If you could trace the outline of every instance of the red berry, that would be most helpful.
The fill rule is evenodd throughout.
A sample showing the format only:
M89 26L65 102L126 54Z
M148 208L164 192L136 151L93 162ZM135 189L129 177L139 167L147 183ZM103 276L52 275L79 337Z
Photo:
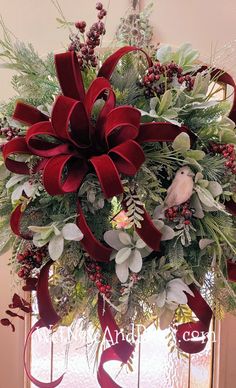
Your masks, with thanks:
M17 261L19 262L23 262L25 258L23 254L18 254L17 257Z
M233 165L232 161L227 161L226 163L225 161L225 165L227 168L231 168Z
M183 76L178 78L178 82L181 84L184 82L185 78Z
M96 5L96 9L98 10L102 10L103 8L103 4L100 2L99 1Z
M101 293L105 293L106 289L106 287L105 286L101 286L99 289L99 290Z
M151 82L153 82L155 78L154 74L150 74L148 77L148 81Z
M191 221L190 223L190 220L185 220L184 223L186 225L190 225Z
M86 25L86 22L84 21L78 21L75 23L75 27L80 30L81 29L85 29Z

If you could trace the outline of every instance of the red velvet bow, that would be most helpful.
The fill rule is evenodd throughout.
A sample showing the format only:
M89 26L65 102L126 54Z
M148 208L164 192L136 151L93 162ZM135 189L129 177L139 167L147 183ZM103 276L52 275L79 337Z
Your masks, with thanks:
M91 84L85 94L80 68L75 54L71 52L55 55L55 61L58 78L64 95L57 96L53 107L51 120L36 109L23 103L18 103L14 115L15 119L30 125L25 137L18 137L7 143L4 147L3 153L6 165L9 170L19 174L29 174L29 169L26 163L17 161L11 158L17 154L30 154L38 156L42 159L35 170L42 170L44 187L50 195L58 195L77 191L88 172L95 172L97 176L106 199L121 194L123 190L120 175L135 176L145 159L144 153L140 144L145 142L172 141L180 132L188 130L168 123L140 123L140 113L136 108L129 106L123 106L115 107L115 96L110 84L109 79L119 59L127 53L138 49L134 47L124 47L116 52L106 60L100 70L99 75ZM82 244L91 257L99 261L109 261L111 250L94 237L87 224L80 206L78 204L78 224L85 236ZM152 249L157 251L160 247L161 233L157 230L148 214L144 211L144 219L137 231L140 236ZM100 100L103 106L96 118L94 113L96 100ZM150 65L152 60L145 54Z

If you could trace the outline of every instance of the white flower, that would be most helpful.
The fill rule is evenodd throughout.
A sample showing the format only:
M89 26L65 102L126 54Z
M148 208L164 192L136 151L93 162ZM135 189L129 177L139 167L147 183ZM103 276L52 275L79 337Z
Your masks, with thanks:
M11 195L11 199L13 203L17 201L25 194L28 198L33 197L37 194L40 186L38 183L36 184L28 180L28 176L24 175L14 174L13 173L11 177L6 184L6 188L9 189L14 187L14 188Z
M187 304L188 299L186 293L191 294L189 295L194 296L193 292L191 290L184 281L180 278L176 278L168 282L165 289L162 293L158 294L155 301L156 305L161 308L165 306L169 309L171 310L175 310L180 304Z
M174 317L175 311L179 304L187 304L188 299L186 293L190 294L191 296L195 296L191 290L183 280L179 278L177 278L168 282L164 291L157 295L153 295L150 299L150 303L156 303L157 307L161 308L160 317L159 323L162 330L166 329L170 324Z
M112 230L105 232L104 237L105 242L109 245L115 250L111 255L111 259L115 258L116 266L116 272L117 276L122 283L126 282L128 278L129 274L129 268L132 272L137 273L141 270L142 266L142 258L147 256L151 251L146 245L144 241L135 233L132 237L127 233L122 231L115 230Z
M38 226L31 226L27 227L34 233L33 242L36 247L41 247L45 245L49 242L48 248L49 254L52 260L58 260L61 256L63 252L64 248L64 240L74 241L78 241L82 240L84 236L83 234L76 224L72 223L68 223L63 226L61 231L53 224L42 227Z
M175 233L173 229L167 225L165 225L163 221L159 219L153 219L153 222L156 227L160 232L162 234L161 239L161 241L165 241L173 239L175 237Z

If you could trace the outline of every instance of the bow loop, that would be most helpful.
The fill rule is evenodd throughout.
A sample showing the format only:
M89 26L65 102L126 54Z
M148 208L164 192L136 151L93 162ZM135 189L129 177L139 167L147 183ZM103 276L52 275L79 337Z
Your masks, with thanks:
M65 140L70 142L76 146L83 147L87 148L90 144L89 127L89 122L88 117L83 104L81 102L65 96L58 96L54 104L52 114L52 125L56 134L59 139Z
M90 160L94 168L104 194L106 198L112 198L112 197L123 193L123 188L119 174L117 169L114 163L108 155L104 154L103 155L92 157Z
M129 176L134 176L137 172L143 163L145 159L144 152L139 144L132 140L129 140L113 148L108 152L114 162L119 172Z
M50 157L62 154L68 154L69 150L68 144L60 142L52 126L51 122L39 122L28 129L26 136L27 145L30 151L35 155L47 158ZM53 141L49 141L49 140L54 139Z
M65 53L55 55L55 63L57 74L58 79L61 87L61 89L64 95L80 101L84 100L85 93L84 86L82 78L81 70L75 53L70 51Z
M28 125L32 125L36 123L41 121L45 121L49 120L49 117L40 111L36 108L28 104L22 102L18 102L15 108L15 110L13 115L13 119Z
M120 144L130 139L134 139L138 136L140 123L140 119L141 115L138 110L130 106L121 106L112 110L107 116L104 126L105 137L107 145L111 147L112 146Z
M27 145L26 141L24 137L16 137L4 145L3 150L3 155L5 164L8 170L15 173L20 174L29 174L29 169L28 165L24 162L22 162L12 159L11 156L19 154L26 154L26 155L31 153Z
M70 155L59 155L49 159L46 164L44 168L43 175L43 180L44 186L47 191L50 195L58 195L77 191L81 184L88 170L87 163L81 158L73 156L69 154Z

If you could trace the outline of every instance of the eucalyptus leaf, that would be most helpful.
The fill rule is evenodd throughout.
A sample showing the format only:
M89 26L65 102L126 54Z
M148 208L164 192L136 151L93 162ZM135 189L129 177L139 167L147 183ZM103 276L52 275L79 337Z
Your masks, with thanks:
M60 258L63 252L64 248L64 239L62 234L58 235L54 235L50 241L49 242L48 248L49 254L52 260L56 261L57 260Z
M68 223L64 225L62 229L62 234L64 238L65 239L71 241L78 241L82 240L83 236L84 236L83 234L77 225L73 223Z
M186 164L188 164L196 168L199 172L203 171L203 169L201 165L194 159L189 157L186 157L185 160Z
M23 175L13 174L6 184L6 187L7 189L10 188L19 183L27 178L27 179L29 178L25 175Z
M195 190L197 193L201 202L208 207L211 207L215 205L215 201L211 193L205 188L198 185L195 188Z
M129 257L131 254L131 248L127 247L123 247L125 248L122 248L117 252L115 260L117 264L121 264L125 262Z
M206 188L210 191L214 198L222 194L223 192L222 186L217 182L213 181L210 181L208 187Z
M205 156L206 155L204 151L198 150L187 150L186 155L188 157L197 161L198 161L202 160Z
M204 249L211 244L214 243L214 240L205 238L206 239L200 239L199 243L199 247L202 251Z
M159 116L161 116L171 107L172 103L172 94L171 90L167 90L161 98L161 101L159 107L158 112L157 112Z
M204 218L204 214L201 203L199 199L197 194L195 193L194 193L191 198L191 203L190 201L191 207L195 209L194 217L201 219Z
M188 134L184 132L182 132L175 138L172 144L173 149L177 151L184 152L188 151L189 150L191 145L190 140L190 138Z
M167 62L171 60L172 49L170 45L163 45L159 48L158 49L156 55L156 59L163 63Z

